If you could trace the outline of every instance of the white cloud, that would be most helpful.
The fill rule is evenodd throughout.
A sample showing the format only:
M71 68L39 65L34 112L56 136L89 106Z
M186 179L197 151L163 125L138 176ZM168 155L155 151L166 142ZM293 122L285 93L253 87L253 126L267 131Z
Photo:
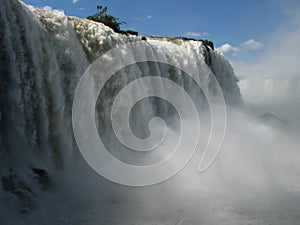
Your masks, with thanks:
M72 1L74 4L78 2L80 0L72 0Z
M284 8L287 15L287 19L270 35L270 39L265 45L260 54L255 61L245 62L239 62L233 61L232 64L237 75L247 78L256 77L268 77L266 78L279 77L283 78L286 77L300 77L300 62L299 64L300 55L300 1L284 0L277 0L279 1L291 4L291 5Z
M217 48L220 52L224 53L228 53L231 52L235 57L237 54L237 52L239 52L247 50L255 51L256 50L262 49L264 46L263 44L259 42L254 40L255 39L250 39L246 41L237 46L232 46L231 44L227 43L226 43L221 46Z
M139 21L143 21L152 19L154 17L152 15L148 15L145 17L141 18L137 17L133 18L134 20Z
M81 11L85 9L82 7L79 8Z
M41 8L44 10L52 10L52 7L47 5Z
M234 68L238 76L246 77L248 78L253 76L268 77L295 76L300 76L300 66L299 62L300 56L300 25L297 30L283 28L274 33L272 38L268 44L266 45L262 54L255 62L232 62Z
M238 47L234 47L231 45L227 43L225 44L224 44L220 47L217 48L217 50L223 53L232 52L239 52L239 48Z
M252 50L257 50L263 48L264 45L263 44L252 39L251 39L247 41L246 41L239 46L242 48Z
M184 35L194 37L209 36L209 33L205 32L201 33L197 32L188 32Z
M258 56L254 60L241 62L233 61L232 62L235 72L238 76L246 78L257 77L263 77L267 78L278 77L282 78L287 77L300 77L300 62L299 64L300 55L300 1L292 0L273 0L276 2L281 4L283 10L286 15L286 18L270 36L270 40L266 43Z

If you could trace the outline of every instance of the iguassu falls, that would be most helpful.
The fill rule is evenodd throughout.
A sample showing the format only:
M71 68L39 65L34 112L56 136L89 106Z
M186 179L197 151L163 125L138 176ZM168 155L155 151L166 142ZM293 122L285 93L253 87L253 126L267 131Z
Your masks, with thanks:
M66 15L63 11L39 9L16 0L1 0L0 5L0 225L40 224L59 225L210 225L270 224L274 225L291 224L300 224L300 121L300 77L276 78L245 78L238 80L230 63L224 55L204 41L150 36L129 35L118 33L101 23Z

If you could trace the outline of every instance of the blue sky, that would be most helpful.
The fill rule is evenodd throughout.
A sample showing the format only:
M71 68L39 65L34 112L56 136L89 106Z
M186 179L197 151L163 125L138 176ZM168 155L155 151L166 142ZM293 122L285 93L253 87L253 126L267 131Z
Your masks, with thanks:
M299 26L297 19L300 12L300 0L213 0L209 1L197 0L132 0L128 1L114 0L23 0L25 3L42 8L44 7L63 10L66 15L78 16L83 18L96 12L96 5L100 4L108 7L108 12L122 21L126 21L128 23L122 26L123 29L133 29L144 35L152 35L173 37L182 36L193 37L197 39L207 39L212 40L219 49L233 62L234 66L239 66L244 63L252 63L264 56L272 46L269 46L276 34L280 36L280 31L288 33L294 30L298 30Z

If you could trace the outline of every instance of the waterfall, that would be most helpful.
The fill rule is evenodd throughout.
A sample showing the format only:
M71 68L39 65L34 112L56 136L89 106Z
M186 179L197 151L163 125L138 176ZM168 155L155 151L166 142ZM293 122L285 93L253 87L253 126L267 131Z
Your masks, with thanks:
M122 87L137 79L154 74L159 77L170 79L182 87L195 102L196 107L200 108L210 100L214 101L218 87L210 76L216 77L227 104L238 104L241 99L236 77L230 64L224 57L200 41L190 41L180 40L176 43L169 43L150 36L146 41L141 42L141 37L137 36L118 34L102 24L87 20L67 16L61 11L46 11L26 5L16 0L2 0L0 6L0 138L0 177L2 177L2 187L4 191L15 193L18 188L17 195L21 202L22 207L33 208L33 203L27 204L27 199L33 198L33 193L42 192L34 186L36 177L41 186L46 185L58 173L71 164L75 164L79 154L72 129L72 106L75 92L81 78L89 66L108 51L126 44L138 42L147 49L128 56L132 60L149 57L177 66L171 68L167 65L154 62L141 62L116 72L116 79L110 80L99 96L96 107L97 111L98 131L104 135L109 135L112 129L112 124L107 124L106 116L110 115L111 107L115 98ZM158 98L153 97L144 101L132 111L131 120L133 132L142 139L149 135L149 129L144 129L153 116L159 116L163 118L168 126L173 127L171 118L179 116L173 106ZM153 83L152 85L140 86L130 92L128 98L132 99L146 90L150 92L161 86L161 90L167 87L162 83ZM189 64L194 76L191 78L178 69ZM132 162L132 157L123 157L122 153L115 153L119 158ZM106 137L107 145L116 142L115 138ZM200 91L193 79L197 80L202 84ZM187 54L180 53L179 47L186 49ZM177 93L165 94L161 96L171 96ZM121 149L120 144L116 144L115 149ZM141 121L135 119L139 116L143 117Z
M239 82L239 86L243 95L244 100L252 102L264 102L269 101L273 102L286 101L299 101L300 95L300 77L275 77L273 78L268 78L262 79L260 78L244 79ZM253 89L257 90L253 93Z
M62 13L58 13L56 20L57 26L51 26L52 31L47 30L35 14L22 4L16 1L2 1L1 6L1 101L1 152L31 157L31 154L51 155L59 164L62 159L62 148L65 155L71 154L72 144L72 133L68 128L71 124L69 118L73 92L79 78L88 64L84 53L71 24Z
M61 164L73 155L74 143L71 125L71 107L76 87L80 78L89 64L107 51L121 44L137 41L140 37L123 35L114 33L110 28L96 22L66 16L60 11L46 11L27 6L15 0L4 0L1 5L1 18L0 22L1 30L1 90L0 112L1 140L0 145L2 154L25 154L30 158L30 154L43 156L52 158L56 163ZM226 59L214 51L210 49L211 61L211 69L222 87L225 98L228 102L239 99L239 91L232 68ZM199 65L203 64L207 49L200 42L189 41L181 43L189 52L199 60ZM169 71L162 71L154 65L144 65L143 72L159 70L155 72L162 74ZM205 84L204 88L211 92L214 88L208 79L200 77ZM177 82L182 85L185 83L187 89L191 89L187 81L179 77ZM155 53L167 59L172 52L162 52ZM124 78L122 82L126 83L130 79L123 70ZM175 63L186 60L176 55ZM199 96L199 93L188 90L192 94Z
M274 116L282 118L287 122L292 124L297 127L299 124L298 119L300 110L299 106L300 94L300 78L296 76L294 77L285 77L263 78L252 78L240 80L238 84L240 88L241 92L243 96L243 101L250 106L254 110L257 115L261 115L270 113Z

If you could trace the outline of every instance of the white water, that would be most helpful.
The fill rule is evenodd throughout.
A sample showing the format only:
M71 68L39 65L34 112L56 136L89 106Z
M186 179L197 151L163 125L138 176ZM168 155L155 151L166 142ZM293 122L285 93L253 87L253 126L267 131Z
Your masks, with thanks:
M229 109L228 128L222 149L217 161L206 173L199 174L196 169L201 156L198 151L190 164L178 175L162 184L143 188L129 188L112 183L102 178L93 171L81 157L74 141L71 120L71 109L74 93L80 78L90 63L107 51L121 44L139 40L141 37L119 35L101 24L66 16L61 12L40 10L22 5L13 0L2 0L0 6L0 36L3 40L0 44L1 71L0 102L0 177L7 176L10 168L17 174L16 183L24 181L31 191L18 183L13 191L20 191L27 197L21 197L9 191L0 190L0 224L103 224L107 225L146 224L185 225L196 224L299 224L300 198L299 167L299 130L297 126L290 129L289 124L293 123L294 117L287 116L279 119L288 120L288 125L278 126L276 119L269 124L256 117L270 111L256 104L247 113ZM236 104L240 98L235 76L231 67L227 60L214 51L210 51L212 71L219 81L227 102ZM135 133L145 136L148 131L143 128L153 114L147 115L148 111L157 113L164 118L171 128L174 114L165 104L154 101L137 107L133 113ZM205 59L206 50L200 42L180 42L197 61L193 61L198 67L201 82L212 100L216 88L206 74ZM29 167L43 168L48 172L53 182L53 187L44 192ZM181 84L199 102L197 106L205 105L204 97L193 85L190 81L180 77L177 83ZM169 58L179 66L189 60L178 52L165 52L158 49L155 53L158 57ZM111 103L112 89L107 89L98 105L99 120L108 113L100 108ZM145 63L139 69L143 72L155 72L169 77L168 71L151 64ZM111 87L117 88L128 82L128 73L122 69L120 75L121 79L112 80ZM124 160L133 161L132 156L114 152ZM105 130L106 120L97 128ZM195 124L187 118L182 118L188 121L192 129ZM204 129L211 126L208 122L203 124ZM139 78L139 73L134 73L134 79ZM290 99L289 95L282 99ZM283 85L278 85L281 91ZM295 88L295 93L300 90ZM134 92L132 97L138 94Z
M276 101L281 102L288 99L291 101L299 101L300 97L300 77L279 77L277 78L263 78L265 79L256 78L244 79L239 82L239 86L243 94L244 101L254 103L267 101L272 102Z
M252 78L241 80L238 84L242 93L244 102L258 114L271 113L279 117L284 119L294 126L298 126L300 123L299 119L300 105L299 106L300 98L300 77L275 77L273 78L265 78L261 79L257 78Z

